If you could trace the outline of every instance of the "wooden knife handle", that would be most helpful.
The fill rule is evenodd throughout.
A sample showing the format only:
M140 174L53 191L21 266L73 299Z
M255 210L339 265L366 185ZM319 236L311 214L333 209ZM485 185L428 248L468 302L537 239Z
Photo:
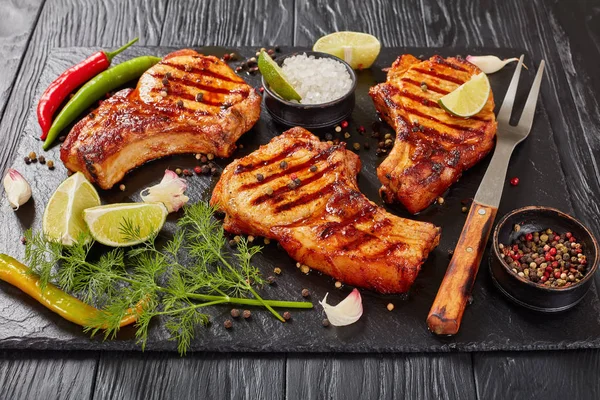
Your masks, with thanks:
M471 207L453 255L428 316L427 321L430 330L436 334L443 335L452 335L458 332L466 304L470 295L494 220L497 212L497 208L483 205L474 201Z

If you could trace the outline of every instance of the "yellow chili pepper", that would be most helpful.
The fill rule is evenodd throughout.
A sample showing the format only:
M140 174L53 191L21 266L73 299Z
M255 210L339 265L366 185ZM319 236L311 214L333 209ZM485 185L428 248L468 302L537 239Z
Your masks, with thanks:
M40 279L31 273L29 268L12 257L4 254L0 254L0 279L20 289L49 309L64 318L80 326L89 327L90 322L102 311L83 302L61 290L49 282L42 291ZM136 307L136 310L130 309L120 322L120 327L132 324L136 321L138 312L141 312L143 305L141 301Z

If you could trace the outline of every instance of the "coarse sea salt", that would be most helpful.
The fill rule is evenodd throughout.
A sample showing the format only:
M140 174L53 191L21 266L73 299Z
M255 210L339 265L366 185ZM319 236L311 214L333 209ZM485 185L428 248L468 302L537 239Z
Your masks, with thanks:
M305 104L320 104L329 102L340 98L349 92L352 86L352 80L344 64L329 58L318 58L304 54L301 54L286 58L283 62L282 68L287 79L301 97L300 103Z

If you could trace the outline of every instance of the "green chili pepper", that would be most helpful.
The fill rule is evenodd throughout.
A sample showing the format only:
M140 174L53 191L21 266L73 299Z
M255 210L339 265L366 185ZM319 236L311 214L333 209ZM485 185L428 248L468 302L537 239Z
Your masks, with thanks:
M148 69L160 61L162 58L150 56L142 56L127 61L110 68L96 76L80 88L64 107L53 122L43 146L43 150L48 150L52 144L63 130L83 112L104 96L107 93L117 88L134 79L138 78Z
M64 292L49 282L43 289L38 277L32 274L28 267L9 256L4 254L0 254L0 279L15 286L23 291L49 309L64 318L76 324L83 326L88 326L101 311L91 306ZM120 327L126 326L136 322L138 314L142 312L144 303L142 300L134 309L130 309L123 317L120 323Z

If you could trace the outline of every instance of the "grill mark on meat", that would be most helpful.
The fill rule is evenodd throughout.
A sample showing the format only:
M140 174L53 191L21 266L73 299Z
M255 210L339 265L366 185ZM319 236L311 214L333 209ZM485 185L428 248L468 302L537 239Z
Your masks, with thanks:
M182 77L172 76L168 79L169 83L178 83L183 86L192 87L196 89L200 89L207 92L214 93L224 94L226 95L234 93L240 94L242 98L246 98L249 94L249 90L246 88L242 89L238 88L221 88L204 84L199 79L195 80L190 79L187 77ZM162 80L166 74L160 74L154 73L149 75L158 80Z
M441 64L450 67L450 68L464 72L469 72L468 70L463 67L456 64L452 63L446 59L440 56L435 56L435 57L434 61L439 64Z
M426 107L430 107L438 109L442 109L436 101L407 90L399 91L400 96L408 98L417 102ZM442 94L446 94L450 92L438 88L432 87L428 85L427 90L431 90L437 93ZM467 118L469 120L475 120L483 122L490 122L490 120L475 115ZM402 81L407 82L413 85L420 86L418 82L411 80L407 78L403 78ZM401 108L402 106L394 103L394 108Z
M258 187L283 176L292 174L308 168L312 165L324 159L327 159L335 150L338 146L332 146L323 151L319 152L318 154L302 163L288 166L288 167L270 175L264 177L263 181L258 181L247 183L241 186L239 190L246 190Z
M209 76L221 80L234 83L239 83L244 84L244 81L240 78L233 79L229 77L222 75L206 69L188 65L186 70L186 65L176 64L170 63L164 60L161 64L180 71L191 74Z
M182 90L178 90L174 88L170 87L169 90L169 95L174 97L183 99L192 102L196 102L194 95ZM205 95L202 99L201 103L209 106L220 107L225 103L222 101L216 101L212 100L210 95ZM151 93L159 93L163 89L156 87L151 88ZM205 115L212 114L218 114L215 112L212 113L207 111ZM198 112L195 110L189 110L193 112Z
M427 90L430 90L439 94L445 95L449 93L451 93L450 92L441 88L436 87L427 83L426 82L427 88ZM401 81L405 82L418 87L420 88L422 83L409 78L402 78Z
M459 130L465 132L470 132L477 131L480 129L474 129L471 127L455 124L450 123L446 122L420 111L420 110L403 105L403 108L407 110L410 113L416 115L434 122L445 126L449 128ZM434 128L429 128L432 129Z
M292 188L286 184L274 190L272 194L263 194L253 200L252 203L253 205L257 205L262 203L267 200L272 200L276 204L282 203L284 201L289 199L281 196L290 191L299 189L301 186L309 184L317 180L331 170L336 168L339 164L338 162L327 165L325 168L323 168L313 175L306 178L302 180L299 186ZM251 187L253 188L259 185L265 184L266 178L263 182L256 182L259 184ZM245 190L244 185L239 190ZM319 193L316 191L312 193ZM303 197L299 197L298 200L302 198ZM289 182L292 182L291 178ZM285 202L284 204L281 206L285 206Z
M465 82L464 80L451 76L439 73L435 70L431 71L427 69L425 69L413 67L412 70L413 71L420 73L450 82L460 85L464 84Z
M328 195L333 191L334 187L334 183L331 183L318 190L300 197L292 201L278 205L276 208L276 212L280 212L292 210L293 208L307 204L323 196Z
M408 243L402 242L396 239L396 241L392 243L387 244L387 246L380 251L374 254L376 257L393 254L395 251L402 250L406 249L408 247Z
M351 251L356 250L360 247L374 240L378 239L377 237L367 232L357 230L357 237L351 241L341 246L341 249L345 251Z
M255 165L251 164L244 165L242 164L238 164L233 174L239 174L251 171L260 167L264 167L281 161L290 156L296 149L300 147L304 147L304 144L300 142L295 142L290 146L283 151L278 153L273 157L269 159L263 161Z

